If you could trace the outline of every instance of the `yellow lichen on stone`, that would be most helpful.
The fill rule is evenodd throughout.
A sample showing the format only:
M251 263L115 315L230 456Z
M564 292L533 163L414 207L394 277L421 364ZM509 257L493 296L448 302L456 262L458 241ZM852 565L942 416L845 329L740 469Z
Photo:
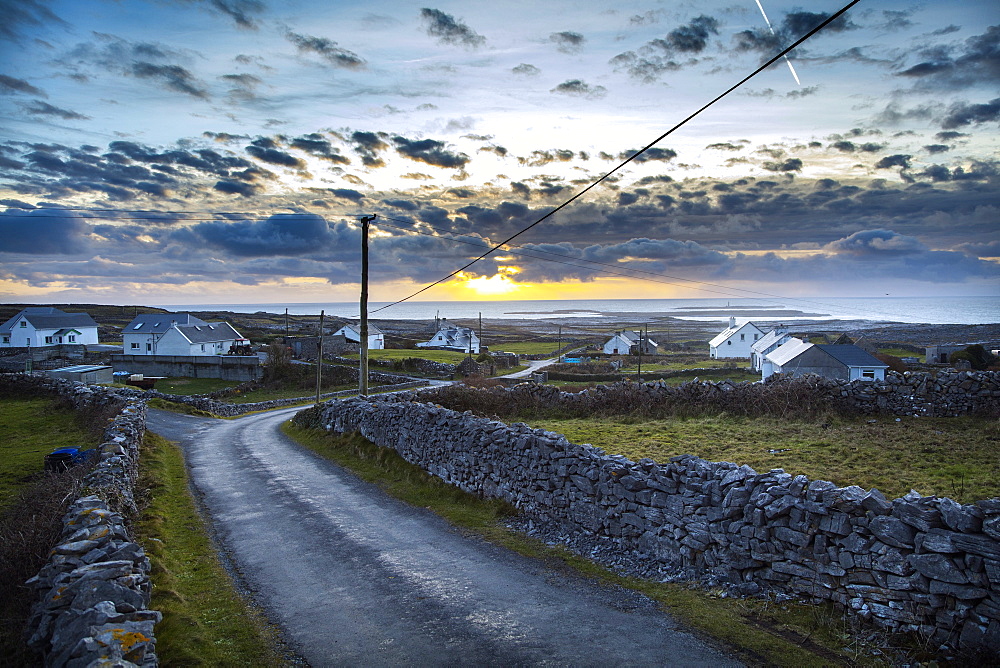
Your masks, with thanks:
M133 631L127 631L123 629L113 629L111 632L115 640L118 641L126 654L137 644L150 641L150 638L139 632Z

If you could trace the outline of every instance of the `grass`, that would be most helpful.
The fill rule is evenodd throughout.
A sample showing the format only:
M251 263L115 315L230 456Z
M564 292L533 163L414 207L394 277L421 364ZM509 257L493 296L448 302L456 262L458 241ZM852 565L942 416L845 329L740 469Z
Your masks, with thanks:
M559 344L555 341L521 341L519 342L503 342L505 343L490 346L491 350L495 348L500 351L519 354L520 355L549 355L554 354ZM565 345L570 341L563 341L562 344Z
M685 356L677 360L663 361L661 357L656 359L655 363L645 359L642 364L643 372L657 372L678 371L699 368L725 368L734 364L745 369L749 363L745 360L730 360L706 358L694 358ZM634 358L628 357L629 365L621 367L623 371L634 373L637 367Z
M449 485L408 463L391 449L378 447L356 434L343 436L305 429L286 423L283 431L302 445L352 471L362 479L378 485L388 493L410 504L428 508L463 529L529 557L539 559L552 569L571 569L606 584L626 587L639 591L660 602L668 612L690 625L735 648L748 663L759 665L804 666L825 666L848 663L848 657L839 649L844 645L843 626L833 608L791 603L776 605L765 601L725 598L678 583L661 583L619 576L561 546L550 546L505 527L501 520L515 510L506 503L478 498Z
M52 398L14 399L0 400L0 432L3 436L3 442L0 448L0 509L5 508L22 488L36 478L43 470L44 456L59 447L73 447L88 448L96 446L100 439L77 422L75 410L54 407Z
M164 393L188 396L193 395L207 394L239 385L239 381L230 381L213 378L199 378L179 377L177 378L167 378L156 382L155 389Z
M711 461L729 461L748 465L762 473L774 468L846 486L876 487L891 499L915 489L924 495L948 496L963 504L1000 495L1000 422L974 418L903 418L898 423L892 418L832 418L828 422L765 418L749 418L723 415L710 417L637 421L620 418L545 420L527 420L531 425L564 434L572 442L593 444L611 454L622 454L635 461L645 456L661 463L676 455L692 454Z
M148 505L143 509L138 524L138 538L152 561L153 592L150 607L163 613L163 621L156 626L157 652L163 666L278 666L287 664L275 649L277 642L261 614L246 603L237 592L219 561L190 493L183 455L177 446L147 431L140 462L140 487L147 491Z
M925 354L916 352L902 348L880 348L877 352L900 358L911 357L916 358L922 364L925 360Z

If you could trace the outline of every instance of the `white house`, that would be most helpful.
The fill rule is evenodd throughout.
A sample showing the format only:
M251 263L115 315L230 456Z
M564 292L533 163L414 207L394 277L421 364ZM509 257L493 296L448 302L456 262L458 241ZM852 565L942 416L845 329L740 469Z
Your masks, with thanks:
M603 346L603 352L606 354L616 354L625 355L641 349L641 352L647 354L655 354L658 344L649 338L645 338L640 334L634 331L624 330L615 333Z
M735 358L751 358L751 345L764 336L764 332L750 322L738 326L735 317L730 317L729 326L710 341L710 355L712 359Z
M766 334L751 345L751 368L757 371L762 371L763 366L766 362L766 355L774 350L792 338L788 333L787 326L780 325Z
M473 329L451 325L444 325L437 332L432 339L426 342L415 343L417 347L453 350L463 352L480 353L480 339Z
M762 379L776 373L786 374L797 377L807 374L812 374L851 381L856 380L884 380L888 366L860 348L852 344L813 344L793 338L765 356L767 360L762 369Z
M368 325L368 350L380 350L385 348L384 337L384 333L375 326L370 323ZM343 335L347 341L360 344L361 337L360 332L360 325L347 324L335 332L333 336Z
M232 346L250 344L227 322L207 323L189 314L183 313L169 313L165 314L139 314L123 331L123 353L134 355L161 355L194 356L225 355Z
M35 347L65 344L98 344L98 326L88 313L67 313L53 307L30 307L23 310L0 326L0 347Z

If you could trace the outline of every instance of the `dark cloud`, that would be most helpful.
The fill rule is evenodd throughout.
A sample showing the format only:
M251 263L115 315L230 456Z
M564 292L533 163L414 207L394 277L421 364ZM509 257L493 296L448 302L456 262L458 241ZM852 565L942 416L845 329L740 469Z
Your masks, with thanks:
M745 144L739 144L728 142L718 142L706 146L706 149L724 150L731 151L738 151L743 149Z
M243 73L241 74L227 74L220 77L223 81L232 86L229 92L229 96L234 100L243 101L253 100L256 96L256 90L263 82L260 78L250 74Z
M659 40L654 43L667 50L688 53L699 53L705 49L711 35L718 34L718 21L712 17L701 15L692 20L689 24L680 26L668 34L661 45Z
M28 114L43 116L54 116L66 120L89 120L91 117L73 111L60 108L39 100L34 100L28 103L24 103L20 105Z
M463 46L469 48L476 48L486 43L486 38L480 35L463 23L452 16L436 9L424 8L421 11L421 17L425 23L427 34L436 38L441 43Z
M594 99L604 97L607 93L607 89L599 85L590 85L579 79L573 79L564 82L551 89L550 92Z
M941 124L942 129L949 130L970 125L992 122L1000 120L1000 98L995 98L984 104L968 104L960 103L952 106Z
M907 170L910 166L910 160L912 156L901 154L893 154L895 155L886 156L879 160L874 167L877 169L885 169L895 167L901 167Z
M633 162L641 163L645 162L660 161L667 162L676 158L677 154L675 150L655 147L650 147L633 159ZM620 152L617 157L618 160L625 160L637 152L637 149ZM612 159L616 158L608 156Z
M0 253L10 254L45 255L68 255L86 252L89 248L87 237L90 231L90 225L83 221L78 213L51 209L34 209L27 211L20 208L13 208L0 213L0 238L4 239L0 249Z
M340 154L339 149L333 146L331 142L322 135L318 133L311 133L293 139L289 144L290 148L295 148L304 151L313 156L338 164L350 164L349 158Z
M190 228L190 233L210 246L221 249L234 256L245 257L306 256L316 253L318 249L331 249L347 241L360 243L360 233L344 224L331 225L321 216L305 213L290 214L276 214L265 219L256 221L216 221L200 223Z
M255 15L262 14L267 6L260 0L208 0L209 6L232 19L238 27L246 29L257 29L258 25Z
M926 145L923 147L925 151L932 154L936 154L946 152L950 150L949 146L941 144L933 144L929 145Z
M578 53L581 49L586 40L582 34L570 31L556 32L549 35L549 41L555 43L559 51L569 54Z
M897 73L896 75L920 80L924 85L936 88L955 89L979 85L984 81L995 81L1000 78L1000 26L995 25L987 28L983 34L968 38L961 47L949 47L937 46L924 49L920 53L925 60Z
M443 142L431 139L417 140L410 140L400 136L396 136L392 138L398 152L409 159L444 168L462 168L471 160L465 153L457 153L446 150Z
M420 208L419 204L410 200L383 200L383 204L384 204L393 208L405 211L414 211Z
M380 157L379 153L389 147L385 140L389 137L384 133L376 133L359 131L355 131L350 136L350 140L354 145L355 150L362 158L362 165L373 168L386 166L384 160Z
M782 161L772 162L766 162L761 166L766 170L774 172L784 172L801 171L803 164L801 159L797 158L790 158Z
M0 74L0 93L8 94L17 93L23 93L33 95L40 97L48 97L46 93L22 79L11 77L6 75Z
M525 63L521 63L510 70L515 74L525 76L536 76L540 74L541 70L537 67L533 65Z
M546 165L553 162L568 162L578 155L574 151L565 149L556 149L554 150L538 150L532 151L531 155L527 157L518 157L518 162L523 165L536 167Z
M227 194L235 194L247 197L254 196L263 192L263 188L257 184L246 182L224 180L218 182L213 186L216 191Z
M823 249L857 256L866 255L893 255L920 254L928 251L928 247L915 238L898 234L889 230L877 229L853 233L849 236L826 245Z
M780 23L776 25L773 33L765 28L738 32L733 36L738 51L753 51L769 57L780 51L829 18L830 14L801 11L794 11L785 15ZM844 14L825 27L823 32L842 32L856 27Z
M113 72L120 75L155 81L167 89L200 99L208 99L209 95L206 86L190 71L175 61L190 57L160 44L149 42L130 42L113 35L97 33L96 37L101 44L85 43L75 46L62 61L69 75L86 78L90 73L80 68L92 67L99 71Z
M248 153L262 162L298 169L304 169L306 165L304 161L299 158L279 149L274 141L268 138L261 138L255 140L245 148Z
M18 42L22 36L21 32L24 27L41 25L52 23L64 26L69 25L47 7L47 3L41 0L0 0L0 14L3 18L0 22L0 39L9 41Z
M943 131L935 134L935 138L941 141L950 141L969 136L965 133L954 131Z
M365 60L353 52L338 46L337 43L326 38L309 36L288 32L285 37L296 46L300 52L315 53L334 66L346 69L362 69L366 64Z

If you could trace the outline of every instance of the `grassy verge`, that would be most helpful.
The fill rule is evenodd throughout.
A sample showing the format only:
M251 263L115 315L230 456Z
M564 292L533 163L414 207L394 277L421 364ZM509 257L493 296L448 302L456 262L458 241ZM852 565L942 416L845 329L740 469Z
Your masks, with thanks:
M484 500L450 486L405 461L390 449L377 447L358 435L340 436L299 428L287 422L282 430L300 444L352 471L362 479L377 484L388 493L411 504L426 507L462 528L526 556L542 560L547 566L556 569L569 568L607 584L635 589L660 602L668 612L695 628L735 648L748 663L760 665L799 666L825 666L849 663L862 657L850 656L841 649L850 639L843 632L844 626L832 608L790 603L778 605L764 601L727 598L680 584L660 583L619 576L561 546L553 547L506 528L501 519L514 511L508 504L494 500Z
M147 503L138 522L138 536L152 562L153 591L151 608L163 612L163 620L156 628L158 656L164 666L279 666L285 663L275 650L276 640L260 613L248 606L235 589L219 561L191 496L182 453L177 446L148 431L142 449L140 487L147 492Z
M452 364L459 364L469 354L456 351L423 349L419 350L411 349L384 349L380 350L369 350L369 359L388 360L401 360L410 358L427 360ZM344 355L350 359L359 359L359 354Z
M636 461L644 456L663 463L675 455L692 454L711 461L730 461L751 466L759 472L782 467L787 472L830 481L843 486L855 484L865 488L875 487L892 499L915 489L924 495L948 496L963 504L1000 495L1000 450L1000 422L970 418L917 418L833 419L828 422L721 415L687 419L636 420L607 418L595 419L527 420L531 425L564 434L572 442L593 444L612 454L622 454Z
M156 382L155 389L166 394L189 395L207 394L239 385L239 381L230 381L212 378L195 378L180 377L176 378L167 378Z

